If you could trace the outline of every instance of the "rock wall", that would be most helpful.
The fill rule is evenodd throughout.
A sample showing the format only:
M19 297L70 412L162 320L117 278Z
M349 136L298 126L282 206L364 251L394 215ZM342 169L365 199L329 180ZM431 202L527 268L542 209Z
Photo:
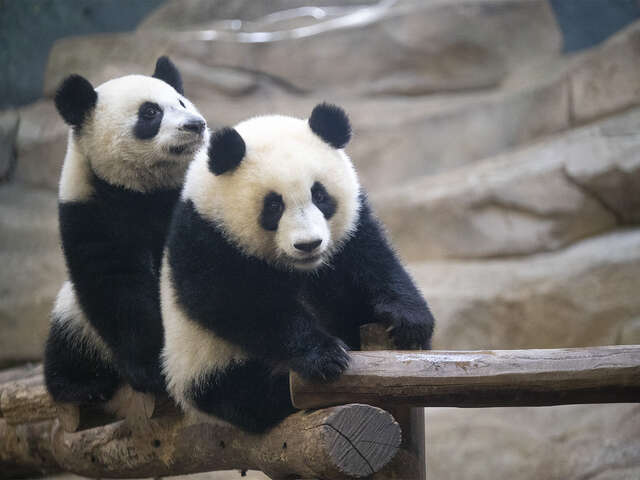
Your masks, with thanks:
M631 25L598 47L573 55L562 54L562 38L546 0L482 0L367 2L318 2L315 8L297 0L271 2L170 1L147 18L136 33L67 38L56 43L49 58L43 100L0 116L0 176L7 184L0 187L0 253L5 267L0 274L0 366L40 357L48 311L65 274L56 232L56 187L68 135L50 100L60 79L73 71L87 76L94 84L125 73L151 73L156 56L169 53L183 72L186 93L204 113L212 128L232 124L251 115L276 112L306 117L316 103L325 99L343 105L351 115L356 134L348 149L397 249L430 302L437 319L434 348L453 349L566 347L640 342L640 98L640 22ZM640 410L631 404L476 410L429 409L427 422L429 479L484 478L619 479L640 477ZM217 474L207 478L235 478L236 474Z

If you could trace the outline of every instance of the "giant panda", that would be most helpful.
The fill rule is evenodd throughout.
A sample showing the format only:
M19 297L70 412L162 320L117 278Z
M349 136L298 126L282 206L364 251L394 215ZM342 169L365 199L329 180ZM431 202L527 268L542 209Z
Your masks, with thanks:
M169 392L185 410L212 417L253 432L265 431L294 410L289 397L288 369L312 380L329 381L338 377L349 365L349 349L359 349L359 325L378 321L388 327L398 348L429 348L434 320L424 299L390 247L358 181L356 172L344 149L352 133L347 115L337 105L317 104L308 120L276 115L257 117L215 132L206 151L201 151L190 166L168 235L161 275L161 300L165 339L162 357Z
M184 97L180 73L166 56L157 60L153 76L130 75L110 80L94 89L87 79L73 74L63 81L55 96L55 104L60 115L71 127L59 187L59 228L69 279L60 290L52 312L49 335L46 343L44 369L47 389L56 401L78 403L107 402L123 384L144 392L163 392L164 382L159 362L163 339L159 292L159 274L163 247L173 208L178 199L185 172L196 151L204 146L209 136L205 121L191 102Z

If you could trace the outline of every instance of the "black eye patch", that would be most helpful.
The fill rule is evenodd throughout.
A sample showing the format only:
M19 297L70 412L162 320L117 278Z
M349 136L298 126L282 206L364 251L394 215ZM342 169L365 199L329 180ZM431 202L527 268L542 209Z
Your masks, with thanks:
M284 211L285 206L281 195L274 192L270 192L264 197L262 210L259 221L263 229L270 231L277 231L279 221Z
M186 107L182 100L179 99L179 104L182 106L180 107L186 108Z
M311 189L312 201L328 221L335 213L337 208L337 202L327 191L325 187L321 183L316 181L313 185Z
M134 136L140 140L153 138L159 131L163 116L163 112L157 103L150 102L145 102L140 105L138 112L138 119L134 127Z

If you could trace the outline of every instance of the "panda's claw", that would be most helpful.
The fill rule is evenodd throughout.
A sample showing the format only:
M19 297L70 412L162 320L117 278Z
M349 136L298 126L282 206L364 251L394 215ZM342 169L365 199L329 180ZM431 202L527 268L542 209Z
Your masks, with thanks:
M407 305L395 303L380 305L377 310L378 321L382 322L388 326L386 330L394 342L396 348L403 350L422 349L429 349L433 330L434 319L429 310L419 309L414 309Z
M428 349L430 344L431 330L427 325L429 324L405 321L402 321L395 325L389 333L395 344L396 348L409 350L418 349Z
M329 382L337 379L348 367L351 359L346 346L343 342L330 336L329 338L309 351L303 356L293 359L291 367L292 369L308 380Z

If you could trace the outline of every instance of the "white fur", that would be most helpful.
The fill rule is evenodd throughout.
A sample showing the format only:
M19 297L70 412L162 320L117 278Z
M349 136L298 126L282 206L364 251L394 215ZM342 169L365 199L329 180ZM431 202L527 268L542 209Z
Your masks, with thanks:
M111 364L112 356L112 352L89 322L80 307L71 281L66 281L63 285L58 294L52 313L52 322L55 322L62 326L69 340L75 344L78 348Z
M162 313L165 337L165 345L162 355L163 368L166 376L168 391L172 396L185 410L194 407L189 402L186 390L194 383L202 379L207 373L220 369L225 369L232 361L241 361L248 358L243 349L226 341L193 321L186 315L178 303L171 279L171 271L168 261L168 252L164 254L160 284Z
M70 131L68 137L67 150L61 174L59 185L59 199L63 202L70 202L74 201L81 202L87 202L93 193L93 189L90 183L91 168L87 157L79 152L73 137L73 132Z
M208 157L205 151L199 152L188 170L182 198L191 199L200 214L218 224L231 241L248 254L287 268L313 269L325 262L350 234L357 223L359 204L358 197L360 188L354 167L344 151L334 149L312 132L306 120L274 115L252 118L235 126L246 145L246 156L234 171L215 176L208 168ZM283 196L285 209L276 232L268 232L260 226L259 219L265 195L273 191ZM316 181L321 182L338 203L335 215L327 221L311 200L311 188ZM320 260L309 264L296 263L306 255L294 248L295 243L309 241L322 238L322 244L314 254L321 254Z
M98 95L97 104L85 121L78 135L71 134L60 187L61 201L86 200L90 193L88 176L91 170L108 183L143 192L161 188L174 188L181 185L185 171L195 152L205 144L208 133L206 129L203 137L178 128L190 119L204 120L192 103L177 92L173 87L158 79L141 75L129 75L108 81L96 88ZM146 101L156 103L164 110L159 132L153 138L141 140L135 137L133 130L138 118L139 106ZM169 147L188 145L183 154L177 155L170 152Z

